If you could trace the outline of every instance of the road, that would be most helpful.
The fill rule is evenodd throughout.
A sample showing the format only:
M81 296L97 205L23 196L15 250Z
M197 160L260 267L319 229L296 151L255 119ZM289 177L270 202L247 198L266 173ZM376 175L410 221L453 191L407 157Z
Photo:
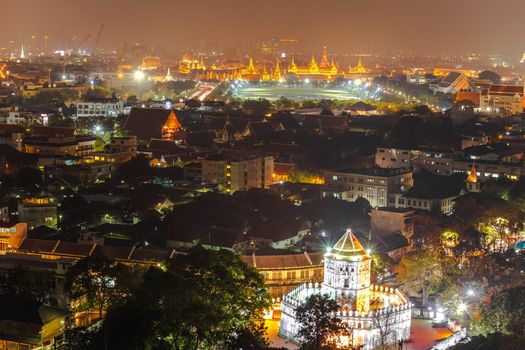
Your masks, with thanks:
M410 341L407 345L407 350L425 350L429 349L441 340L445 339L452 335L452 332L447 328L432 328L431 321L427 320L417 319L412 319L411 328L411 337Z
M194 93L194 94L190 96L190 99L196 99L200 101L204 101L205 98L216 88L217 88L218 84L214 83L201 83L199 87L199 90Z

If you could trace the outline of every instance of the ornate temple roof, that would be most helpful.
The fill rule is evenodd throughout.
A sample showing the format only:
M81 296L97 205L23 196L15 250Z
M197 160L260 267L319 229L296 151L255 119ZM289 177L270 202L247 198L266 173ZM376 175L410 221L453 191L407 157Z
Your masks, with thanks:
M350 228L345 233L339 240L325 256L331 258L338 260L363 260L371 258L358 240L352 232Z
M478 181L477 171L476 171L475 167L473 167L470 172L466 180L467 183L477 183Z

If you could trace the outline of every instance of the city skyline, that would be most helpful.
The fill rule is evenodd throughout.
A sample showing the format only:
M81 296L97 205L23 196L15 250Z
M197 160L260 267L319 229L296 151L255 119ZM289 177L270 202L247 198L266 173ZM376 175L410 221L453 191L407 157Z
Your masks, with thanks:
M154 0L147 4L134 0L91 1L88 5L78 2L51 0L44 3L34 0L28 0L27 5L21 8L15 0L6 0L4 10L12 15L5 19L3 29L0 33L0 46L7 46L11 41L15 45L32 45L32 36L36 36L37 46L43 46L44 35L49 36L49 48L60 48L68 38L76 37L77 43L90 32L96 34L100 26L104 24L104 32L99 47L105 49L121 47L125 43L130 44L138 42L177 49L198 48L200 42L219 43L219 49L274 37L293 37L302 41L306 50L326 46L333 52L343 53L361 51L384 53L405 50L456 53L474 52L509 54L518 54L525 48L519 42L525 31L518 24L525 7L525 3L513 0L501 0L496 8L493 1L485 0L481 2L472 0L457 1L425 2L406 0L403 5L383 0L341 2L332 0L325 1L322 5L313 1L283 1L248 2L237 0L204 1L200 3L177 3L166 0Z

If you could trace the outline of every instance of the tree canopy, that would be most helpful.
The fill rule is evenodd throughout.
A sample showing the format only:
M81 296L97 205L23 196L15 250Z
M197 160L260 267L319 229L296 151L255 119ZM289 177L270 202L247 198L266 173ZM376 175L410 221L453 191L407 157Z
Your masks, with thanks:
M229 251L210 251L195 247L189 254L179 255L166 264L149 268L141 277L139 282L125 285L114 277L115 274L104 261L99 262L84 261L76 265L76 272L73 280L79 287L75 295L86 295L88 299L98 300L97 305L107 305L108 309L106 320L100 328L93 331L87 349L96 349L103 348L103 342L109 349L204 349L219 348L223 349L256 348L265 346L263 313L271 304L262 276L254 269L245 264L240 257ZM119 294L106 291L112 286L111 281L115 281L114 291L118 290ZM81 332L70 336L82 339L85 335ZM64 350L73 348L63 347ZM107 297L99 298L103 294Z
M335 339L344 329L341 319L332 315L340 309L336 301L331 298L327 295L313 294L301 305L296 309L296 318L299 325L298 337L301 339L301 350L332 349Z

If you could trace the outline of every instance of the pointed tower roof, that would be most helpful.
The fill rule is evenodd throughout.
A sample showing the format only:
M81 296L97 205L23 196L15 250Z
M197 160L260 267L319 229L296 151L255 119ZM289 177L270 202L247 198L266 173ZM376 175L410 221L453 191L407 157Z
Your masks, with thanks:
M291 61L291 62L288 68L288 71L294 73L296 73L298 68L297 67L294 60L294 56L292 54Z
M467 183L477 183L478 181L478 177L477 172L475 168L475 166L473 166L466 180Z
M277 59L276 64L276 65L273 72L273 80L278 81L281 79L281 74L279 62Z
M325 256L338 260L365 260L371 258L352 232L350 228L345 233L333 247L329 253Z
M327 56L327 50L326 45L323 49L323 54L322 59L320 65L321 68L328 68L329 66L329 62Z
M18 58L25 59L25 56L24 47L22 44L21 48L20 57Z
M164 79L164 82L169 82L174 80L171 74L170 69L169 67L168 67L166 75Z
M312 57L309 65L309 69L310 73L317 73L319 71L319 67L317 63L313 54L312 53Z

